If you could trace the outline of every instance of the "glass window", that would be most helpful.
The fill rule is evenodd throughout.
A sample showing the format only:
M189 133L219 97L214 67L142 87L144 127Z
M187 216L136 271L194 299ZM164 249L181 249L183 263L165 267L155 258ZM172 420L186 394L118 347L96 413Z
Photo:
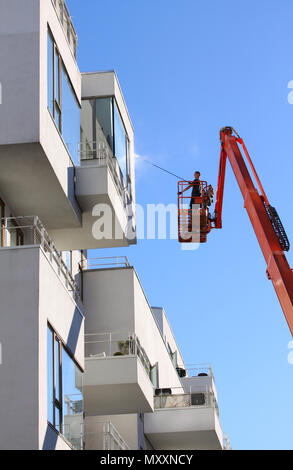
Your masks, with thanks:
M55 399L60 402L60 359L59 352L60 344L57 338L55 338L55 354L54 352L55 358Z
M47 418L50 423L54 426L54 419L53 415L54 411L54 395L53 391L54 387L54 379L53 375L54 371L53 360L53 333L52 331L48 326L47 331Z
M55 47L55 99L56 101L60 106L61 102L61 98L60 79L60 56L58 52Z
M116 103L114 103L114 135L115 141L114 145L115 149L114 153L119 163L120 168L126 181L127 175L127 170L126 166L127 158L127 139L125 129L119 112L117 108Z
M54 119L66 145L74 163L78 165L78 146L80 138L80 108L63 63L50 31L48 31L48 75L47 79L48 93L48 107Z
M72 251L66 251L66 265L70 273L72 274Z
M48 44L47 65L47 72L48 70L47 77L48 99L48 107L53 117L54 110L53 112L54 94L53 92L54 88L54 65L53 67L54 61L54 47L52 38L49 32L48 33Z
M82 449L81 428L83 421L83 406L82 383L82 372L68 353L57 336L48 324L47 331L47 416L48 422L52 424L58 432L62 433L71 443L76 449Z
M80 139L80 109L66 71L62 64L62 135L73 161L77 166L78 162L78 146Z
M159 387L159 376L158 363L155 364L155 365L151 367L150 374L150 379L155 389Z
M111 97L107 98L100 98L96 99L96 127L95 131L96 131L97 140L98 140L99 130L101 128L105 137L113 152L114 152L114 143L113 120L113 112L112 103L113 101Z
M62 350L62 375L63 397L63 416L64 436L73 444L75 448L81 448L81 427L83 420L83 407L82 384L82 374L80 370L73 361L64 348Z

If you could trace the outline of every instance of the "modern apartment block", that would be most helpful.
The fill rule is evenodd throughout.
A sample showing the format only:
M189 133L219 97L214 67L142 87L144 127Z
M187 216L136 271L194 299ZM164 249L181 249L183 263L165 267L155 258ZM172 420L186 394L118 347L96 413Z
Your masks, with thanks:
M90 250L109 247L126 247L136 242L134 151L134 131L115 71L80 73L76 60L77 36L64 0L0 0L0 73L1 93L0 116L0 373L0 449L134 449L226 449L220 422L215 381L210 365L186 367L163 309L150 307L136 272L126 258L108 259L92 259Z

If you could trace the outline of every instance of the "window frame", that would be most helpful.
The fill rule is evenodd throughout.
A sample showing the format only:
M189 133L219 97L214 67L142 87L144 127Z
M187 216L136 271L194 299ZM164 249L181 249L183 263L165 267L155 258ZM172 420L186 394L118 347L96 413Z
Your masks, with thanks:
M62 372L62 349L64 349L68 355L75 365L83 374L83 370L76 361L73 355L69 349L65 345L62 339L56 332L48 321L47 327L52 334L53 338L52 345L52 350L53 380L53 420L52 418L53 423L48 420L48 415L47 418L48 424L52 426L60 434L64 435L63 410L63 395ZM56 380L57 374L56 367L56 363L57 363L59 368L58 373L58 393L59 399L57 398L56 387ZM56 341L58 344L58 361L56 362L55 343ZM56 416L58 412L59 414L58 424L56 422ZM47 345L47 361L48 359L48 343ZM47 367L48 370L48 364ZM48 401L48 395L47 398Z
M53 118L56 125L63 139L62 131L63 125L62 100L63 100L62 93L62 70L67 78L73 95L75 99L79 109L80 109L80 104L65 65L58 47L55 40L52 32L50 28L49 24L47 24L47 37L49 34L53 47L53 98L53 116L50 109L47 95L47 108ZM56 93L56 58L58 61L58 93ZM47 71L47 81L48 79L48 69Z

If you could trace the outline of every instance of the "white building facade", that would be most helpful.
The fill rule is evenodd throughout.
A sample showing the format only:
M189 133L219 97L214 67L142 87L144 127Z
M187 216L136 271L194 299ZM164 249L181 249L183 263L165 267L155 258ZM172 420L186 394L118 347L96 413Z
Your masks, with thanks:
M0 449L82 449L86 450L141 449L225 449L220 421L214 377L210 366L194 366L191 371L185 364L163 309L150 307L136 272L126 259L91 259L91 249L125 247L136 243L134 150L134 131L115 71L80 73L76 60L77 36L64 0L0 0L0 71L1 93L0 116L0 358Z

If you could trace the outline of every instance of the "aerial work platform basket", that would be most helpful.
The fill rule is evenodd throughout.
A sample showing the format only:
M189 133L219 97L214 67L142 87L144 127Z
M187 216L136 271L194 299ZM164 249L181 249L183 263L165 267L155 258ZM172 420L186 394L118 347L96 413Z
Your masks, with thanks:
M207 240L207 235L211 230L211 219L208 207L212 204L214 191L211 185L208 185L206 181L196 180L198 181L178 181L178 240L182 243L205 243ZM196 187L196 193L201 195L199 196L192 196L193 188ZM191 188L191 195L185 192Z

